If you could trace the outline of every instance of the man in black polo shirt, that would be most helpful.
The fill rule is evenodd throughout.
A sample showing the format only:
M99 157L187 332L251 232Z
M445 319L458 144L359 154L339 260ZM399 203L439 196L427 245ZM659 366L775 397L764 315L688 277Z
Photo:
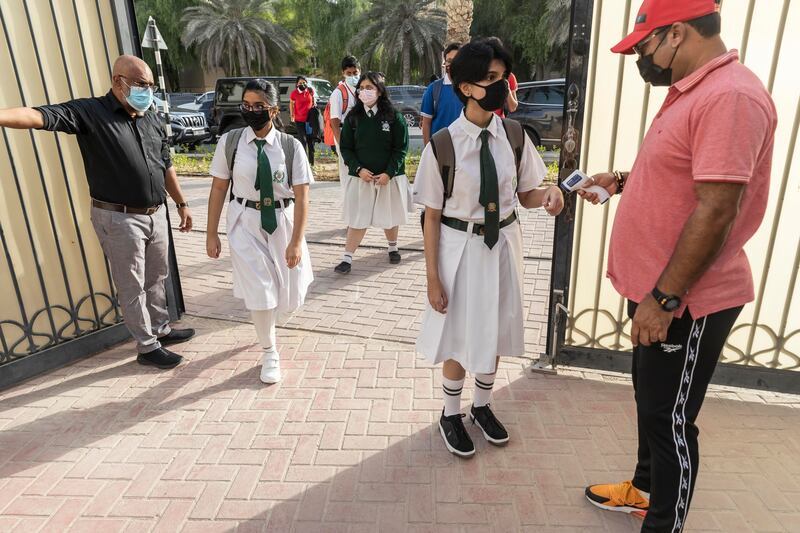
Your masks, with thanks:
M167 192L178 205L181 232L191 231L192 219L172 164L164 128L152 104L154 85L152 72L145 62L133 56L120 56L114 64L111 90L103 97L78 99L56 105L0 110L0 127L23 129L40 129L75 134L82 154L92 200L91 218L101 245L109 261L125 323L137 343L138 363L167 369L177 366L183 358L162 346L186 341L194 335L194 329L170 329L164 282L168 274L168 231L165 204Z

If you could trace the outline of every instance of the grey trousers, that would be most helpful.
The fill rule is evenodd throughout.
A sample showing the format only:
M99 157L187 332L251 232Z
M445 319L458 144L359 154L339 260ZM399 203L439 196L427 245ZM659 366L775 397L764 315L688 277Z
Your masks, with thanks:
M103 250L109 262L125 324L136 341L138 353L146 353L161 347L158 338L170 333L169 318L166 299L165 281L168 275L168 233L166 209L162 207L154 215L137 215L110 211L92 207L91 219Z

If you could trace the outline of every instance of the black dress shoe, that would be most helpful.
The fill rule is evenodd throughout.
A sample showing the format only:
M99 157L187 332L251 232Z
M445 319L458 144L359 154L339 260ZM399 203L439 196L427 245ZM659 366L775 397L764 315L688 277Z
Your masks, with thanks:
M505 428L495 416L488 404L481 407L471 406L470 417L473 423L477 425L482 431L485 438L488 442L494 445L503 445L509 441L509 436Z
M345 261L343 261L338 265L336 266L334 270L338 273L343 274L349 273L351 270L351 264Z
M143 354L139 354L136 361L140 364L148 366L154 366L161 369L170 369L176 367L183 359L181 356L163 348L160 348Z
M460 413L446 417L444 417L444 409L439 421L439 429L445 445L450 452L460 457L471 457L475 452L475 447L464 426L462 419L465 415Z
M194 337L195 333L194 329L186 328L188 329L172 329L170 333L158 339L162 346L165 346L182 343L187 341Z
M401 256L399 252L397 251L390 251L389 254L390 263L393 264L397 264L401 262Z

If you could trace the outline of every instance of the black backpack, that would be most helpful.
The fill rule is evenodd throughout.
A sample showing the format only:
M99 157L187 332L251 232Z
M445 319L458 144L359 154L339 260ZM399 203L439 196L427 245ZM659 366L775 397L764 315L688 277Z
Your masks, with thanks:
M441 178L444 186L444 195L442 203L442 210L444 209L447 199L452 196L455 174L455 152L449 128L443 128L433 135L430 140L431 148L438 164ZM520 123L513 119L501 118L503 126L514 154L517 177L517 188L519 183L519 170L525 138L525 133ZM424 209L421 214L420 223L424 231Z

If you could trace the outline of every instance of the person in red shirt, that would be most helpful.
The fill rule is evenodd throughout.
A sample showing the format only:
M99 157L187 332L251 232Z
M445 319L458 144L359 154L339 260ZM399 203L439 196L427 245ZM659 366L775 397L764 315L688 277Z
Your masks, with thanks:
M594 175L592 180L612 194L621 193L609 247L608 276L616 290L627 299L633 348L632 371L638 422L638 461L633 479L618 484L588 486L585 493L590 503L607 510L646 514L641 531L680 533L686 521L699 465L697 417L724 343L744 305L754 299L752 273L743 247L761 225L767 205L777 113L771 97L758 77L738 61L738 52L727 49L720 36L719 0L644 0L633 32L612 49L613 53L638 54L637 66L643 79L655 86L669 86L667 97L647 133L630 173L617 172ZM596 204L597 195L580 192L583 197Z
M308 123L308 118L309 112L314 106L316 102L313 90L308 84L307 79L303 76L298 76L296 82L296 89L290 94L290 116L297 129L297 136L306 151L307 150L309 163L313 166L315 146L312 129Z

